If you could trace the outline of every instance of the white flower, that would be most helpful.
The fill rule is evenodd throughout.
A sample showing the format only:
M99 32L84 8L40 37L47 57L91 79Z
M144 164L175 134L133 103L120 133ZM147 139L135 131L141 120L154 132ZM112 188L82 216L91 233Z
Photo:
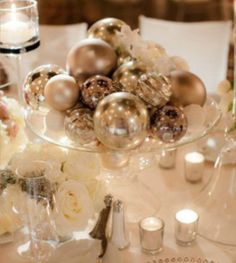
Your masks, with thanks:
M89 219L93 216L94 212L91 197L90 199L88 191L84 185L76 181L72 180L68 180L60 185L55 197L55 219L59 235L65 236L69 235L73 233L73 231L78 231L84 229L87 225Z
M224 113L228 112L232 110L233 94L233 89L230 82L231 81L225 80L221 82L220 82L218 86L217 91L220 96L220 107Z

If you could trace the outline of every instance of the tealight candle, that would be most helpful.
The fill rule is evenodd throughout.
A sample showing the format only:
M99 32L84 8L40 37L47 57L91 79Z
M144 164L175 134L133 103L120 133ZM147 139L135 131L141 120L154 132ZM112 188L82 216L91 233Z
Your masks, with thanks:
M154 217L147 217L140 221L139 226L140 237L140 241L143 252L150 254L155 254L161 251L162 251L163 244L164 228L164 223L162 219Z
M195 240L197 235L199 216L195 211L188 209L184 209L177 212L175 218L175 235L177 243L181 245L188 246L192 244Z
M160 153L159 162L159 166L164 169L169 169L174 168L176 160L176 149L172 150L165 150Z
M197 152L190 152L192 153L187 153L185 156L185 176L186 180L192 183L195 183L201 181L203 176L204 166L205 159L203 155L201 153Z

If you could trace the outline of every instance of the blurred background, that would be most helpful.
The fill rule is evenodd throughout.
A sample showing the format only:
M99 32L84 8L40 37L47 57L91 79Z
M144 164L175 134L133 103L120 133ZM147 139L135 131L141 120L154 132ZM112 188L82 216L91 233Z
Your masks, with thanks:
M41 24L69 24L81 22L87 22L89 25L93 23L97 20L104 17L114 17L122 19L134 28L138 26L138 18L141 14L146 16L175 21L198 21L221 20L233 19L233 0L49 0L38 0L41 20Z
M233 20L233 0L38 0L40 16L40 24L57 25L72 24L81 22L85 22L89 25L102 18L107 17L116 17L126 22L133 28L138 28L139 16L144 15L150 17L166 20L187 22L225 20ZM228 69L227 77L231 80L233 79L233 53L234 55L232 40L229 52Z

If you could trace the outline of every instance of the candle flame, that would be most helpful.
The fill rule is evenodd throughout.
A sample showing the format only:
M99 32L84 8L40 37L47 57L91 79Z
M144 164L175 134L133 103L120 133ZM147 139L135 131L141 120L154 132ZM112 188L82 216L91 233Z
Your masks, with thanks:
M11 6L11 20L14 21L16 20L16 6L14 2Z

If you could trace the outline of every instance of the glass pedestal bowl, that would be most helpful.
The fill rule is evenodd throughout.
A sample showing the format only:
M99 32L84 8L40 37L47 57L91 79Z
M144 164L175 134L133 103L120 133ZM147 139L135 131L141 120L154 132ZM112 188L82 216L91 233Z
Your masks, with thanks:
M64 121L63 117L60 113L56 114L51 112L38 111L30 109L26 109L25 114L25 118L27 126L32 132L47 142L68 149L93 153L99 155L101 166L101 178L105 179L110 192L117 198L121 198L127 205L129 209L128 213L129 221L132 222L137 221L145 216L155 214L160 206L160 192L157 188L154 193L140 178L144 176L142 171L151 166L157 164L156 155L160 154L164 151L175 149L179 147L196 141L208 134L217 124L221 117L221 112L216 102L212 99L208 98L204 107L206 114L204 124L196 129L188 130L185 136L180 140L171 144L167 144L160 141L147 138L141 146L131 151L122 152L112 151L100 145L80 145L71 140L66 136L64 128ZM144 209L140 212L140 203Z

